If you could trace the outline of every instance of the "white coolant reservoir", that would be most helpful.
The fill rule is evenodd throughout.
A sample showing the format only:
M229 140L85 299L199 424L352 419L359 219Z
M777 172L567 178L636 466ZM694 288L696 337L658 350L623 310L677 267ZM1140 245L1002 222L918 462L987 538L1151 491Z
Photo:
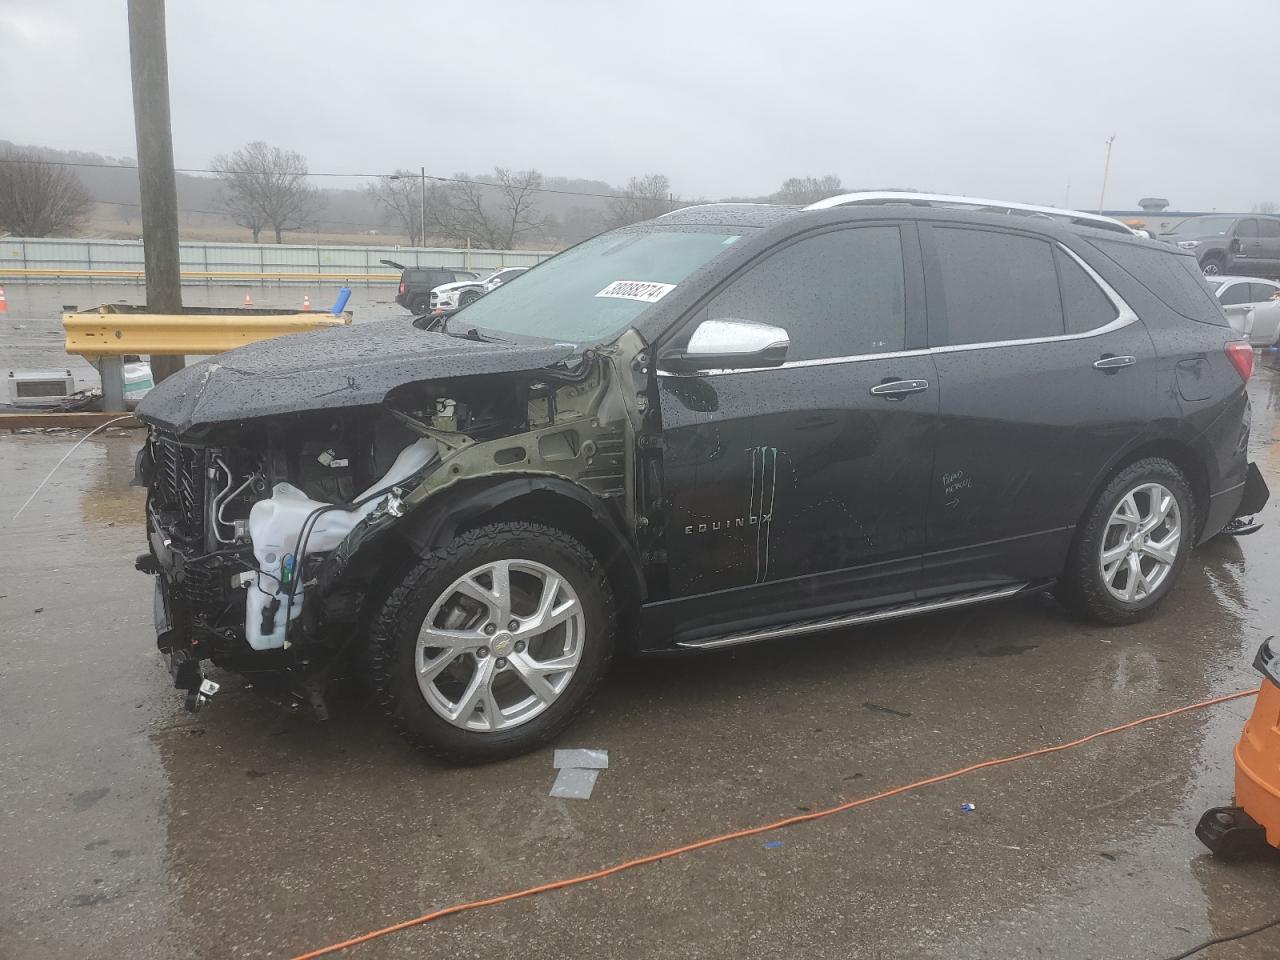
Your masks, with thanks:
M281 482L273 487L272 496L255 503L250 512L248 529L259 572L249 584L246 605L246 636L251 647L256 650L283 648L286 635L286 608L292 620L302 612L304 588L298 583L290 605L289 594L298 565L293 552L298 549L299 536L308 517L330 504L314 500L293 485ZM326 510L315 517L303 546L305 555L333 550L386 497L377 497L352 510ZM358 502L381 490L401 482L437 458L438 448L435 441L425 438L405 447L383 477L354 499Z

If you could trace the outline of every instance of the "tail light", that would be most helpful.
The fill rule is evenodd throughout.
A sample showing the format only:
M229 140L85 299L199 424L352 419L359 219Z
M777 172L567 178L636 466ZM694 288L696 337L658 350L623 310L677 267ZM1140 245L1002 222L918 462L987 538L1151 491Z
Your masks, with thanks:
M402 281L399 286L399 294L402 295L406 292L406 284Z
M1225 347L1227 357L1245 382L1249 381L1253 371L1255 359L1253 348L1247 342L1239 341L1231 341Z

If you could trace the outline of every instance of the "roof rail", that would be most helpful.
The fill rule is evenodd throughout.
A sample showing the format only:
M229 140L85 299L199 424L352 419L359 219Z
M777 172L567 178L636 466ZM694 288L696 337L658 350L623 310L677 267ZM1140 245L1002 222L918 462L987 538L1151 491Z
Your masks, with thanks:
M680 213L711 208L731 206L758 206L767 207L776 205L764 202L748 201L715 201L688 205L676 208L660 215L653 219L660 219Z
M809 205L804 210L820 210L842 206L899 203L921 206L941 206L1012 215L1039 217L1135 236L1135 231L1120 221L1113 218L1086 212L1005 201L961 196L891 191L849 193L831 197Z

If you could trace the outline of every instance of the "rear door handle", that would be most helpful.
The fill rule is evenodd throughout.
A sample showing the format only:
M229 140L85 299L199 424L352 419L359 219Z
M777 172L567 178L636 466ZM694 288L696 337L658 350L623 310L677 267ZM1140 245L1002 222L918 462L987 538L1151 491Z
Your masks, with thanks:
M870 388L871 395L888 399L898 399L907 395L924 391L929 388L929 382L925 380L915 379L893 380L883 382Z
M1136 357L1132 356L1119 356L1109 355L1101 358L1093 363L1094 368L1102 370L1106 370L1127 367L1136 363Z

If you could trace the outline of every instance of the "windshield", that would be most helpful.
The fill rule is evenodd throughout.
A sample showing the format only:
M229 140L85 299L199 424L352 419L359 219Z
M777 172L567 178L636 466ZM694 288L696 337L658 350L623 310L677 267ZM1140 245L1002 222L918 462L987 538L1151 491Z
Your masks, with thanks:
M639 314L666 295L685 278L728 248L740 235L727 232L615 232L593 238L524 273L519 284L503 284L458 314L450 329L471 327L575 343L599 340L628 326Z
M1174 227L1171 233L1189 236L1204 236L1225 235L1236 221L1232 217L1197 217L1186 220Z

